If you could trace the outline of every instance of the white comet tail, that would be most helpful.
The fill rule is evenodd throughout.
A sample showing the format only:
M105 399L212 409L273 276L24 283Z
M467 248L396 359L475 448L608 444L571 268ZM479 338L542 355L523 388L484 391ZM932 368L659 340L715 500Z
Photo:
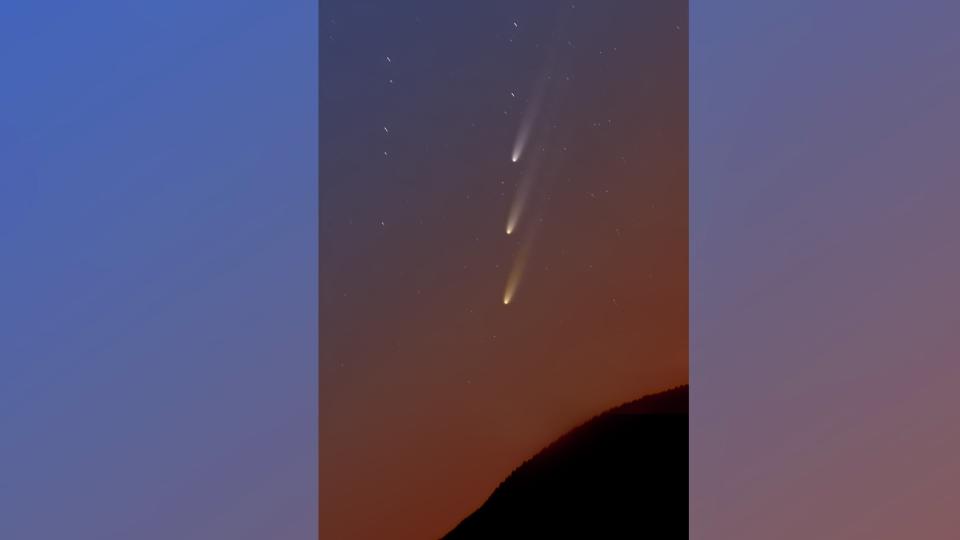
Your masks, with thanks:
M526 202L526 191L523 186L521 186L511 206L505 229L506 235L511 235L515 230L517 226L524 207Z
M528 199L537 175L538 161L537 156L535 156L523 177L521 177L517 190L511 204L507 218L505 229L506 235L511 235L517 228L526 207Z
M532 105L528 113L521 122L515 141L511 157L512 162L517 163L522 156L525 149L531 133L536 114L537 105Z
M544 91L545 78L541 77L521 120L515 140L511 157L513 163L520 160L528 143L539 113Z

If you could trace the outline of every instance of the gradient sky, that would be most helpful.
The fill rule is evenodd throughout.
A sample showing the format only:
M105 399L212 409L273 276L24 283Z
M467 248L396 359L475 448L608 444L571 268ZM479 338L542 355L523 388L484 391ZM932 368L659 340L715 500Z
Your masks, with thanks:
M85 3L4 2L0 11L0 59L4 72L0 93L0 513L0 538L30 540L57 538L110 539L309 539L317 537L317 340L317 7L313 0L132 2L108 0Z
M784 3L759 0L737 0L731 3L704 1L693 3L691 207L691 534L696 539L740 540L745 538L879 540L956 538L960 529L960 432L957 428L960 310L958 230L960 89L956 60L960 54L960 4L942 1L922 4L901 0L865 3L824 0Z
M686 2L490 2L469 6L440 2L331 2L322 2L320 24L320 530L322 538L435 538L472 511L513 468L571 426L610 406L687 381L687 11ZM523 175L535 170L536 176L516 232L504 234L508 212ZM534 101L540 103L527 147L517 164L510 160L517 132ZM508 276L522 255L527 263L511 304L502 303Z

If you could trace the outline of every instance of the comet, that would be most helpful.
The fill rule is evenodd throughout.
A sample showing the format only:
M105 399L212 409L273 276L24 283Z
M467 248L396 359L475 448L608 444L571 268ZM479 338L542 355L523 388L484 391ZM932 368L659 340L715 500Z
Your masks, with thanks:
M508 305L512 303L522 279L530 250L535 233L531 232L521 246L507 279L503 296L503 304Z
M511 235L516 229L527 203L528 198L536 176L535 165L531 165L531 167L521 179L519 184L508 214L505 230L507 235Z
M515 197L510 209L505 229L506 234L510 235L515 231L521 214L525 206L530 182L526 181L528 177L524 177L518 190L517 196Z
M539 96L534 96L533 100L528 108L521 121L514 144L511 159L515 163L519 161L523 154L528 142L538 114L540 106L540 101Z
M521 120L514 143L511 158L512 162L516 163L520 160L528 143L540 111L547 80L546 71L537 79L528 105Z
M527 205L529 197L536 182L539 171L542 153L537 151L531 158L527 167L519 182L507 216L505 231L507 235L513 234L517 228Z
M512 268L507 281L503 297L503 304L508 305L512 302L523 275L526 258L526 251L523 247L520 253Z

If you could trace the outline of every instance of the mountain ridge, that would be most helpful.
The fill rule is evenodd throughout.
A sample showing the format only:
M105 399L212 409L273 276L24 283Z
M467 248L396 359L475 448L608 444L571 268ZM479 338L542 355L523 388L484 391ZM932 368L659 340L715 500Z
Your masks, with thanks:
M483 504L444 536L443 540L482 538L550 538L559 537L636 538L633 519L646 515L647 521L658 520L679 533L667 537L686 538L687 504L687 435L688 385L681 385L615 406L594 416L565 433L515 468L497 486ZM654 484L664 497L652 497L637 488ZM653 469L643 470L642 462L657 463Z

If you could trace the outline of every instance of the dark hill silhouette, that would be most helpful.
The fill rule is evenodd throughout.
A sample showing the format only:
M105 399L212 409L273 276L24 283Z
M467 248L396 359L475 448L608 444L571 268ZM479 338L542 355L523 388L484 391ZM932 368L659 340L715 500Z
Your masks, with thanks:
M646 538L669 539L688 538L688 386L682 386L615 407L572 430L516 469L496 488L486 502L445 536L443 540L486 539L635 539Z

